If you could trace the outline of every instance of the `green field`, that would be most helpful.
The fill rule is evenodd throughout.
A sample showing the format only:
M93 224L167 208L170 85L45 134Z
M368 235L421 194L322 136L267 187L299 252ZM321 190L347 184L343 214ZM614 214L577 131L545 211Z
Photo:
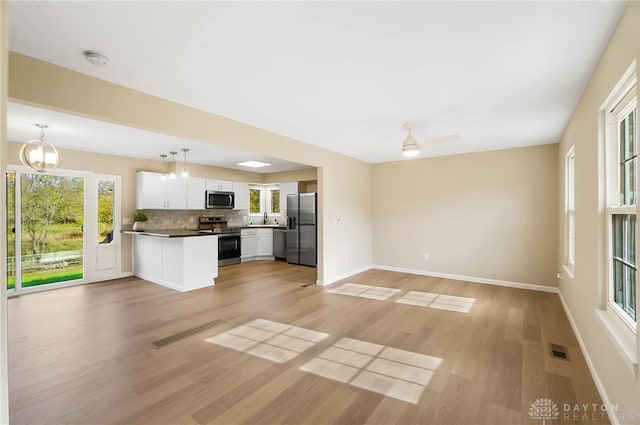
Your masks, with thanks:
M65 281L82 279L83 275L82 269L76 269L72 270L66 270L60 271L58 270L45 273L40 273L23 276L22 285L23 288L59 282ZM7 289L15 289L15 278L12 277L7 280Z
M64 224L54 224L49 227L47 238L47 243L45 253L65 251L82 250L83 244L82 226L77 223L66 223ZM22 282L23 288L65 281L82 279L83 275L82 267L73 267L68 269L43 270L23 271ZM28 235L23 235L23 241L22 254L26 256L32 253ZM8 238L8 257L14 257L15 237L11 232ZM15 289L15 276L8 276L7 283L7 289Z

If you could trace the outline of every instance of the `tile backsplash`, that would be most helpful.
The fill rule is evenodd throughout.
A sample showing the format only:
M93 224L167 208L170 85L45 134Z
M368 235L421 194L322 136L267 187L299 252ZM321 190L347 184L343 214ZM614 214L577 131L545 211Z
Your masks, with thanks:
M199 225L199 217L210 217L214 216L219 217L226 217L228 227L239 227L251 224L253 220L257 224L262 224L262 217L249 216L248 210L239 210L217 209L215 210L140 210L147 215L149 219L145 224L145 230L151 230L174 229L197 229ZM284 225L286 222L286 211L283 211L280 218L269 217L269 223L277 222ZM247 217L247 221L244 221L244 217Z
M231 210L221 209L219 210L141 210L147 215L149 219L145 224L145 228L148 230L173 229L197 229L199 225L199 217L210 217L214 216L227 218L228 226L234 227L249 224L248 210ZM248 216L248 221L243 221L244 216Z

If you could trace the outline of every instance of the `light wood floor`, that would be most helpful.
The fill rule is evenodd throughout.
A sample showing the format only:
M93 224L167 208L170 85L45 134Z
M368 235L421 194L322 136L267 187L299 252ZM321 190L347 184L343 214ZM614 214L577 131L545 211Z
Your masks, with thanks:
M274 262L255 262L221 268L216 287L183 294L133 278L31 294L9 300L9 358L10 418L12 424L326 424L542 424L528 417L530 404L540 398L551 398L560 407L560 417L551 423L608 423L608 419L563 417L563 404L602 404L557 295L538 292L374 270L349 278L349 282L398 288L403 291L386 302L327 293L315 284L315 269ZM299 370L305 364L342 338L347 337L443 359L416 405ZM325 333L329 336L287 363L280 364L208 342L204 340L255 319L265 319ZM468 314L394 303L395 299L410 290L462 296L477 299ZM219 318L226 323L159 349L151 348L150 342ZM569 346L570 362L550 357L548 342Z

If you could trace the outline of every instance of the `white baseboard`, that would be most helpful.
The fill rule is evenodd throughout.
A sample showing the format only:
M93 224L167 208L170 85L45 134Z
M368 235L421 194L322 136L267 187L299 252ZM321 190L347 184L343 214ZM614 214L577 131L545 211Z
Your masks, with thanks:
M554 293L559 293L559 289L556 287L516 282L515 282L468 276L450 274L412 269L408 269L391 266L379 265L373 265L372 268L377 269L426 276L442 278L472 282L477 283L508 287Z
M373 268L373 265L368 265L359 269L345 273L327 280L317 280L315 285L323 286L327 286L344 279L348 278L352 276L369 270Z
M611 401L592 361L580 333L561 292L559 290L558 294L563 308L567 316L573 331L576 337L584 357L595 383L596 387L603 402L606 406L612 406ZM615 409L609 409L608 411L610 422L611 420L612 425L620 425L620 422L616 414Z
M97 279L90 282L88 283L96 283L101 282L118 279L134 276L133 272L124 272L117 275L118 276L113 276L105 278L97 278Z

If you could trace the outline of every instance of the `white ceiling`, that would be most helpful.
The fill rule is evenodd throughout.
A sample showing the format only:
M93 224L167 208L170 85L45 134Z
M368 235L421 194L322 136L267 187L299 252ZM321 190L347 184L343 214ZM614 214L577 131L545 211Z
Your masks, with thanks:
M400 160L400 147L406 133L401 124L410 120L417 123L414 133L420 141L458 133L460 139L424 148L421 156L434 156L558 142L626 3L617 1L529 2L306 2L44 2L12 1L10 5L10 50L138 90L263 128L373 163ZM138 140L139 130L129 138L123 128L102 123L77 130L86 134L97 127L104 135L82 138L84 150L149 157L160 153ZM88 63L81 53L85 50L95 50L110 58L108 66L98 68ZM11 105L9 135L14 134L13 111L27 112L27 108ZM80 127L85 120L70 120Z

